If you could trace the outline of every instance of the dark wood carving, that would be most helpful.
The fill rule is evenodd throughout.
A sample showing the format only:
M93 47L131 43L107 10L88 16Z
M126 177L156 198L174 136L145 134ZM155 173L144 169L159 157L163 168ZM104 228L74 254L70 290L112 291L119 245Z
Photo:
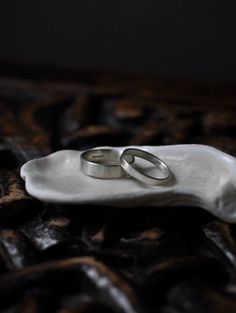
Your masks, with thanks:
M2 67L0 82L0 292L0 312L10 313L21 312L37 313L41 312L74 313L113 312L136 313L154 312L169 313L236 313L236 226L220 221L200 208L183 207L173 208L152 208L144 207L115 209L111 207L56 205L41 202L28 196L19 175L20 165L33 158L43 156L60 149L83 149L103 145L116 146L134 144L140 145L147 144L154 145L192 143L209 144L236 156L236 85L231 83L205 82L195 82L184 80L173 80L75 71L20 68Z

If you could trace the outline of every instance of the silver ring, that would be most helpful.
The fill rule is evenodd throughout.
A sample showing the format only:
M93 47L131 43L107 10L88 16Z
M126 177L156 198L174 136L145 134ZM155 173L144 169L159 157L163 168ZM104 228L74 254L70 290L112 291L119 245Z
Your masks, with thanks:
M142 182L146 184L153 185L162 185L167 183L171 175L168 166L159 158L152 154L142 150L133 148L129 148L129 149L124 150L120 158L120 163L122 167L129 175ZM134 168L133 164L129 164L128 160L131 156L134 157L138 157L146 160L150 162L160 169L164 175L164 176L160 178L151 176L143 173L140 171Z
M82 172L87 175L92 177L108 179L119 178L127 176L127 172L123 170L123 169L120 165L120 153L118 150L110 149L91 149L93 150L88 150L80 154L80 167ZM134 161L134 157L128 157L128 163Z

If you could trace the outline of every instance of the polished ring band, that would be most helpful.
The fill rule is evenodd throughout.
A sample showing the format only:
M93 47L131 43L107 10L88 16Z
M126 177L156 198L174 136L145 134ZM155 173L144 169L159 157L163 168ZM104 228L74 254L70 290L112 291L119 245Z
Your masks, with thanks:
M152 154L142 150L133 148L129 148L129 149L124 150L120 158L120 163L122 167L129 175L142 182L146 184L153 185L161 185L165 184L169 181L171 174L170 176L170 171L167 165L159 158ZM128 162L128 161L130 157L138 157L148 161L155 165L156 165L156 167L160 169L164 176L160 178L151 176L143 173L135 168L134 167L132 162L132 164Z
M119 178L127 176L127 172L123 170L123 169L120 165L120 153L118 150L110 149L91 149L93 150L88 150L80 154L80 163L81 171L85 174L93 177L100 178L108 179ZM127 162L131 162L135 159L132 157L128 157Z

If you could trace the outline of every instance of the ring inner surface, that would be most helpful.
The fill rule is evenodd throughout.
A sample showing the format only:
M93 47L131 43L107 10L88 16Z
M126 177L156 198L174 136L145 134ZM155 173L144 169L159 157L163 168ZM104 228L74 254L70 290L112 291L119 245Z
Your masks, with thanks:
M89 152L87 157L88 161L98 164L105 165L119 165L119 154L117 151L113 150L94 150Z

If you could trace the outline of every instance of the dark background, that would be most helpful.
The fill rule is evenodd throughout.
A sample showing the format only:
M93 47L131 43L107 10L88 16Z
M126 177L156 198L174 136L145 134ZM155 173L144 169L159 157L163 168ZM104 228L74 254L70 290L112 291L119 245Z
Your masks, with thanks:
M80 67L143 73L144 72L172 76L186 76L204 79L236 79L236 1L192 1L170 0L158 1L146 0L92 1L66 0L30 1L9 0L1 1L0 16L0 62L26 61L38 64L71 65Z

